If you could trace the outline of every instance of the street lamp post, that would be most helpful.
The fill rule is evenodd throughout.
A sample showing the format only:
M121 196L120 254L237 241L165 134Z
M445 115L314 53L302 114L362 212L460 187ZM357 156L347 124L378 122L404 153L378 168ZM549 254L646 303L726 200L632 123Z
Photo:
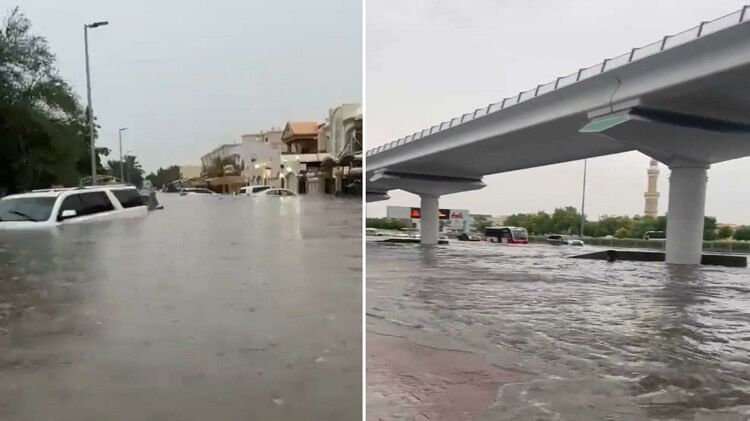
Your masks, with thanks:
M92 185L96 185L96 157L95 148L93 111L91 90L90 77L90 70L88 46L88 29L97 27L107 25L108 21L102 21L89 24L84 24L85 57L86 80L87 88L88 110L88 120L90 132L90 143L91 163Z
M124 183L124 173L122 149L122 132L128 129L129 128L125 127L119 129L118 138L119 136L119 150L120 172L120 181Z

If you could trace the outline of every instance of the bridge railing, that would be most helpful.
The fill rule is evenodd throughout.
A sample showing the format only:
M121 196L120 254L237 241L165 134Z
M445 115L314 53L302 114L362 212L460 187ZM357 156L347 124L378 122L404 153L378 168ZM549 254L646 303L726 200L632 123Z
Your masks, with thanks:
M733 26L737 25L750 19L750 4L737 11L710 21L705 21L694 27L672 35L668 35L659 40L641 47L634 48L630 51L588 67L582 68L575 72L538 86L532 89L520 92L516 95L505 98L500 101L464 114L426 129L371 149L366 152L366 157L368 157L417 140L423 139L433 134L452 128L505 109L538 96L543 95L633 62Z

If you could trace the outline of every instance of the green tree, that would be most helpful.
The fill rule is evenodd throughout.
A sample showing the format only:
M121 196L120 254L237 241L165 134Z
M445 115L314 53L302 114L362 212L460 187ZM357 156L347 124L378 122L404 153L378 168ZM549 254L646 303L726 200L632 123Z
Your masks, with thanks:
M53 184L75 185L83 170L90 169L88 149L88 129L85 113L72 89L58 74L55 64L55 58L44 38L31 33L31 22L16 7L0 25L0 140L0 190L8 193L49 186Z
M171 166L166 168L160 168L154 173L150 173L146 178L151 182L153 186L160 188L174 181L181 179L181 172L180 167L176 165Z
M745 225L738 227L734 232L733 238L736 240L741 241L750 241L750 226L743 226Z
M476 232L480 233L484 233L485 228L492 226L492 222L488 216L482 215L473 215L473 223L471 229Z
M564 208L556 208L551 217L552 232L564 234L571 233L576 234L580 231L581 216L577 212L575 207L568 206Z
M627 238L631 237L631 234L628 228L624 227L619 227L615 232L614 236L618 238Z
M528 231L532 232L529 226L528 216L527 214L514 214L507 216L504 223L508 226L517 226L526 228Z
M633 224L631 219L626 216L604 216L599 220L600 231L602 235L612 235L617 236L617 232L620 228L624 228L628 232L628 236L632 236L631 229Z
M718 238L723 240L732 237L733 233L734 233L731 227L727 225L723 225L718 231Z
M718 230L704 230L703 239L705 241L715 241L720 238L719 237L717 231Z
M404 228L410 228L410 225L405 221L397 219L387 218L366 218L366 227L371 228L381 229L398 230Z
M658 216L655 221L655 230L657 231L661 231L666 232L667 222L666 216Z
M704 216L704 230L703 241L714 241L719 238L717 233L716 222L716 218L709 216Z
M647 215L642 217L634 217L631 222L631 235L635 238L643 238L646 232L651 231L658 231L657 226L658 224L656 219Z
M584 235L586 236L595 237L599 237L607 234L601 234L601 230L598 222L590 221L586 221L584 225Z
M536 234L544 234L551 233L553 229L552 223L552 219L548 213L540 211L535 214L531 214L527 216L528 220L528 226L523 226L530 232Z

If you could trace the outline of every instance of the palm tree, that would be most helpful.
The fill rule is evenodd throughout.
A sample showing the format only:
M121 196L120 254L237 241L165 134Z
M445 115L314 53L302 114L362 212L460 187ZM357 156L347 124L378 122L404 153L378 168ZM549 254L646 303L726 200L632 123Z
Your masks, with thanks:
M124 161L114 160L108 160L107 162L110 174L115 177L119 177L120 171L120 167L123 166L123 173L126 175L125 180L120 180L123 182L128 182L135 185L140 188L143 183L143 177L144 171L141 165L137 160L136 155L124 155Z

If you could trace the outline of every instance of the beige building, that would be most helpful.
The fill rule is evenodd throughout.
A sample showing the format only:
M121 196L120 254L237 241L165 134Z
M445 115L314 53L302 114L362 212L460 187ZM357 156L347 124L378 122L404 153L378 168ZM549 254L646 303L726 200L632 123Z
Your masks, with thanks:
M287 147L285 143L281 140L282 134L282 130L273 130L254 134L242 135L242 150L241 155L244 166L242 174L250 185L270 185L278 187L281 168L281 154Z
M232 165L241 170L243 166L242 157L241 158L242 144L240 143L234 143L230 144L224 144L219 146L210 152L201 157L202 170L205 172L213 166L216 159L220 159L230 161Z
M326 175L321 165L324 160L330 159L330 155L326 152L326 140L322 133L322 125L313 121L292 121L287 124L282 134L281 139L287 147L281 156L280 186L300 194L323 192Z
M320 124L315 121L289 121L282 133L282 140L287 147L286 154L312 154L320 152L325 152L325 142L318 142Z
M210 189L220 193L237 193L241 187L247 185L247 181L242 175L242 171L245 165L242 159L242 143L236 143L234 144L224 144L218 147L201 157L202 169L202 175L207 181ZM219 168L215 167L219 159L223 161L223 165Z
M187 165L183 166L180 166L180 175L182 179L188 179L197 178L201 177L202 171L202 167L197 165Z
M341 105L329 110L328 122L324 127L325 132L326 150L332 156L321 165L326 169L325 192L339 194L354 189L347 189L347 186L352 187L357 186L361 193L362 161L362 109L360 104L351 103Z
M336 158L339 159L348 154L362 153L362 109L361 104L355 103L343 104L335 108L329 110L328 127L327 151Z

